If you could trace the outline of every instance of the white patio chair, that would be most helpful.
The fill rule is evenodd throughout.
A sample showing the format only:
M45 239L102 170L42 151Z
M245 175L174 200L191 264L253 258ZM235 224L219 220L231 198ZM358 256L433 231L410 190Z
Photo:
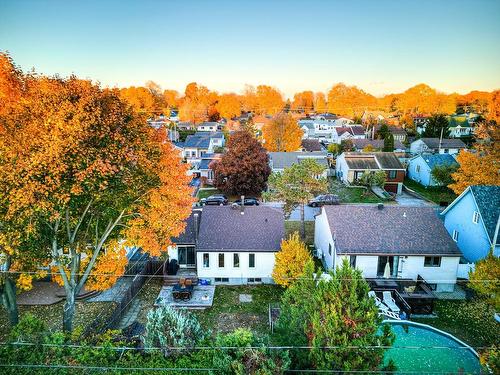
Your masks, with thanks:
M379 310L379 311L384 312L389 311L389 308L377 297L375 292L373 291L369 291L368 294L368 296L374 299L376 305Z
M391 311L398 313L400 312L400 308L399 308L394 300L390 291L384 291L383 294L383 302L388 306Z

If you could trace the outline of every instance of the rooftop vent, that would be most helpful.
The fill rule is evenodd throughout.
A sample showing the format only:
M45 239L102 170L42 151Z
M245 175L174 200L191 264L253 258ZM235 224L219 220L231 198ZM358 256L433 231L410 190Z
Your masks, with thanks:
M378 203L377 206L378 210L382 210L384 208L384 204L382 203Z

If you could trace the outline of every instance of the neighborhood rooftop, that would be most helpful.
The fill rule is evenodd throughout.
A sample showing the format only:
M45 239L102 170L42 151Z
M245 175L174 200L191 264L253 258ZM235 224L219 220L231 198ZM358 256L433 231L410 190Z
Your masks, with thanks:
M384 146L384 140L380 139L352 139L351 141L356 148L357 149L362 149L366 147L368 145L370 145L377 149L382 149ZM404 150L405 148L401 141L395 139L394 142L394 148L397 150Z
M426 154L421 154L421 156L427 165L432 169L436 166L440 165L441 166L447 166L458 165L457 161L455 159L452 155L448 154L436 154L424 153Z
M361 205L324 206L329 225L339 254L383 254L406 255L453 255L460 256L461 252L446 230L443 223L438 217L434 209L429 207L391 206Z
M240 207L234 208L231 206L205 206L203 210L202 218L200 222L199 237L197 251L238 251L243 252L250 251L255 252L278 251L285 232L283 211L279 208L260 206L248 206L242 211Z
M306 152L308 153L300 152L270 152L269 155L273 170L274 169L282 169L290 166L299 162L304 159L309 158L314 158L318 163L327 166L327 152L321 152L317 151L315 152Z
M421 138L420 140L424 142L429 148L439 148L441 142L441 147L446 148L466 148L466 147L465 143L461 140L456 138L451 139L447 139L433 138Z
M405 169L395 154L391 152L376 152L372 153L354 152L345 152L345 160L350 169L358 170L373 169L398 169L403 170Z

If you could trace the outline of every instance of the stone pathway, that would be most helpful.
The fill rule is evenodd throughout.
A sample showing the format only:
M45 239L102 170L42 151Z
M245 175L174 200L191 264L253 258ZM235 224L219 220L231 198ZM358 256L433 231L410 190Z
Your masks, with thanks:
M133 280L133 276L123 277L119 278L115 284L110 288L102 292L95 297L88 299L89 302L119 302L128 288L129 288Z
M137 298L135 298L132 302L128 308L128 309L125 314L120 321L118 327L118 329L123 329L129 326L136 320L138 315L141 310L141 301Z
M239 302L242 303L249 303L253 301L252 295L248 294L239 294Z

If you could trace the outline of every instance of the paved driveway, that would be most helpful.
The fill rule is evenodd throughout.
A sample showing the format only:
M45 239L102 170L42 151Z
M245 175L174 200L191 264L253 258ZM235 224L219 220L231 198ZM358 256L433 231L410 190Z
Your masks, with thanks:
M319 208L310 207L306 205L304 213L305 217L305 221L314 221L315 219L315 215L319 213L320 213L321 209ZM292 212L290 216L287 220L294 221L300 221L300 207L299 207L292 211ZM262 203L262 205L266 205L274 207L283 207L283 203L279 202L264 202L266 203Z
M408 206L422 206L435 207L436 205L431 203L427 201L413 196L403 191L402 193L396 196L396 201L399 205Z

